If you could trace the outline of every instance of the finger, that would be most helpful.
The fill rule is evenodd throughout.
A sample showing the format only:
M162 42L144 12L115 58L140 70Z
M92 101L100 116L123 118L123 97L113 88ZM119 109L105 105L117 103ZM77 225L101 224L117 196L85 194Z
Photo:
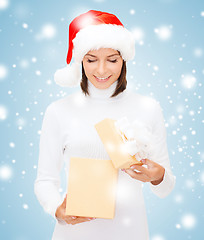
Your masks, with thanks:
M90 221L96 219L92 217L79 217L77 218L81 221Z
M89 221L87 220L91 220L95 219L91 217L87 217L75 216L70 215L66 216L66 219L69 220L82 220Z
M65 221L69 224L75 225L76 224L78 224L84 222L90 221L94 219L91 218L83 217L77 217L76 219L68 220Z
M147 159L142 159L141 161L143 164L148 166L149 167L153 167L155 164L155 162L151 160L146 158Z
M77 218L77 216L71 215L67 215L66 214L65 219L69 221L74 220L78 219Z
M150 173L148 169L146 167L134 164L135 165L133 165L129 167L133 170L135 170L135 169L148 176L149 177L150 177Z
M140 181L144 182L148 182L150 180L149 177L144 174L140 172L135 172L135 171L130 169L126 169L126 173L132 177L133 178Z
M63 202L62 205L65 209L66 206L67 194L66 197L65 197Z
M75 222L77 217L75 216L66 216L65 215L64 220L67 224L72 224L70 223Z
M92 220L96 218L93 217L87 217L81 216L77 216L77 219Z

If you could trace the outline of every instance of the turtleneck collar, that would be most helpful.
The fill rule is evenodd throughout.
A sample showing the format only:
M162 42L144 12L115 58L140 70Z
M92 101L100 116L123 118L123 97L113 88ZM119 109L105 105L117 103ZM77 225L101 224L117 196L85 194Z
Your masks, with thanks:
M105 89L101 89L97 88L88 80L88 86L89 96L87 95L88 98L92 99L105 100L118 99L125 95L126 95L126 89L121 93L120 93L116 96L115 97L111 97L115 90L117 83L117 81L115 81L112 85Z

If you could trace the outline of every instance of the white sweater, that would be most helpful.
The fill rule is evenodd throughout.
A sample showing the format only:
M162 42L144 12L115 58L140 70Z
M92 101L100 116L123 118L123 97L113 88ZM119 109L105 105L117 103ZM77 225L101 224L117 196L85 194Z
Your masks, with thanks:
M155 147L155 155L153 160L161 165L165 168L165 173L163 181L158 185L153 185L149 183L151 189L158 197L163 198L167 196L172 190L175 184L175 178L171 171L166 142L166 131L163 117L160 105L154 99L134 93L128 89L125 90L116 97L110 98L116 87L116 82L111 85L108 89L98 89L88 80L90 96L85 96L81 90L67 96L50 104L47 108L44 116L40 140L39 159L37 176L34 187L34 190L38 200L46 212L50 213L55 218L55 213L56 209L63 201L64 197L59 193L60 183L60 174L64 165L68 180L69 162L69 157L77 157L103 159L110 159L94 127L94 125L105 118L111 118L117 120L123 117L127 117L130 123L136 120L141 121L149 126L157 140ZM142 189L142 182L132 178L126 173L119 170L118 175L118 186L116 202L115 218L113 220L107 219L98 219L87 222L74 225L68 224L56 220L56 223L52 240L96 240L118 240L127 239L130 235L130 239L145 240L149 239L148 227Z

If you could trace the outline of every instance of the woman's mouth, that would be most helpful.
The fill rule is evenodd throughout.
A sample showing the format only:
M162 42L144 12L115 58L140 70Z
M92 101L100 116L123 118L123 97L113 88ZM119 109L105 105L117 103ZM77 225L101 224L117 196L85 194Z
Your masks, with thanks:
M111 75L108 77L104 77L102 78L94 76L95 78L98 82L105 82L109 80L111 76Z

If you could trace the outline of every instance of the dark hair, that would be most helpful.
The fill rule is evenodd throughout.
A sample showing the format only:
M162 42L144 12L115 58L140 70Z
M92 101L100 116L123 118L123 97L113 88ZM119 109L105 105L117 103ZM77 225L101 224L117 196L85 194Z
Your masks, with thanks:
M119 76L115 91L114 92L111 97L115 97L116 96L120 93L124 91L126 88L127 83L126 76L126 63L123 59L123 63L120 76ZM83 65L83 61L82 64L82 79L80 85L82 90L85 95L89 95L88 86L88 80L85 73Z

